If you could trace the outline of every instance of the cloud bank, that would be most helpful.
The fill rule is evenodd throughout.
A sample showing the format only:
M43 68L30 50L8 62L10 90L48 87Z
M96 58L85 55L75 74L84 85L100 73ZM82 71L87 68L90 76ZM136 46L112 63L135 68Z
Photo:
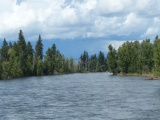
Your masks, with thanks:
M17 38L17 34L21 28L24 32L26 37L32 40L40 34L46 39L67 39L88 38L92 38L121 39L131 39L135 38L137 39L152 38L156 35L160 33L160 0L6 0L4 1L0 0L0 37L1 39L5 37L11 40Z

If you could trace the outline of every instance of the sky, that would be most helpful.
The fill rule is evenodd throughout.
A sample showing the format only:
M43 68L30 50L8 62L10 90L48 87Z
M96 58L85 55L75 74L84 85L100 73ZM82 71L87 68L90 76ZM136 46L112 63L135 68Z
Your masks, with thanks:
M67 57L71 57L77 58L85 50L92 54L97 53L101 51L107 54L108 46L110 43L117 49L124 41L131 40L143 40L148 38L153 40L156 35L159 35L160 31L160 0L0 0L0 38L1 42L5 37L7 41L15 41L18 39L18 35L20 28L23 32L26 40L31 42L35 44L39 34L42 36L44 47L44 51L54 43L56 44L58 49Z

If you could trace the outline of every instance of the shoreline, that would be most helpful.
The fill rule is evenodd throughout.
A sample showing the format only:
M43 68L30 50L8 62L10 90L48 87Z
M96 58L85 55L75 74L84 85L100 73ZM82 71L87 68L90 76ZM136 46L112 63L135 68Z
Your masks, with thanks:
M152 74L154 73L147 73L149 74L145 73L141 74L135 73L131 73L123 74L125 73L120 73L116 75L121 76L136 76L147 77L147 80L160 80L160 76L156 76Z

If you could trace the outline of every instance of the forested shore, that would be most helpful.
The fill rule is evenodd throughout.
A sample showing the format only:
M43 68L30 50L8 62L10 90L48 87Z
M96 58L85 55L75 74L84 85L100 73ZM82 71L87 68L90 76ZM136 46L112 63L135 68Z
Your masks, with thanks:
M9 79L21 77L34 76L50 75L59 74L65 74L79 72L89 72L87 71L94 72L103 72L107 70L107 59L104 54L104 53L100 51L98 57L96 54L92 55L89 58L88 52L84 51L84 53L80 55L78 62L75 62L73 58L65 58L63 54L57 49L55 44L54 44L49 48L48 49L44 55L43 54L43 45L41 35L39 35L34 50L30 41L26 42L25 38L22 31L21 29L18 35L18 41L13 43L11 42L8 43L6 39L4 37L3 43L0 49L0 79Z
M13 43L11 42L8 43L6 39L4 38L2 46L0 49L0 79L9 79L21 77L34 76L50 75L61 74L75 73L88 72L103 72L107 71L111 72L115 75L119 74L122 75L138 75L153 76L160 77L160 39L157 35L153 43L148 39L141 41L128 41L123 43L117 50L111 45L108 46L108 54L104 56L104 53L100 51L98 55L94 54L95 55L89 55L87 51L85 51L80 55L79 60L75 62L73 58L65 58L63 54L57 49L55 43L47 50L45 54L43 54L43 45L41 35L39 35L34 50L30 41L26 42L22 30L19 31L18 37L18 41Z
M143 75L148 76L159 77L160 75L160 38L157 37L159 36L156 36L153 43L151 43L150 39L143 40L142 42L137 41L133 41L129 42L129 41L126 42L117 49L119 50L117 50L111 45L108 46L109 51L108 54L108 62L109 70L115 74L120 73L122 74L120 75Z

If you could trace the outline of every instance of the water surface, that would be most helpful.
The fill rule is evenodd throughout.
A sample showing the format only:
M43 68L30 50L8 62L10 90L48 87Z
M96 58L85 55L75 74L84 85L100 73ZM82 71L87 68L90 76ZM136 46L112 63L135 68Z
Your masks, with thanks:
M56 76L34 77L24 78L12 80L0 80L0 119L5 120L24 120L28 119L39 120L49 119L62 120L117 120L121 119L126 120L159 120L160 116L160 80L155 80L151 81L146 79L145 77L129 77L111 76L107 73L88 73L84 74L80 74L60 75Z

